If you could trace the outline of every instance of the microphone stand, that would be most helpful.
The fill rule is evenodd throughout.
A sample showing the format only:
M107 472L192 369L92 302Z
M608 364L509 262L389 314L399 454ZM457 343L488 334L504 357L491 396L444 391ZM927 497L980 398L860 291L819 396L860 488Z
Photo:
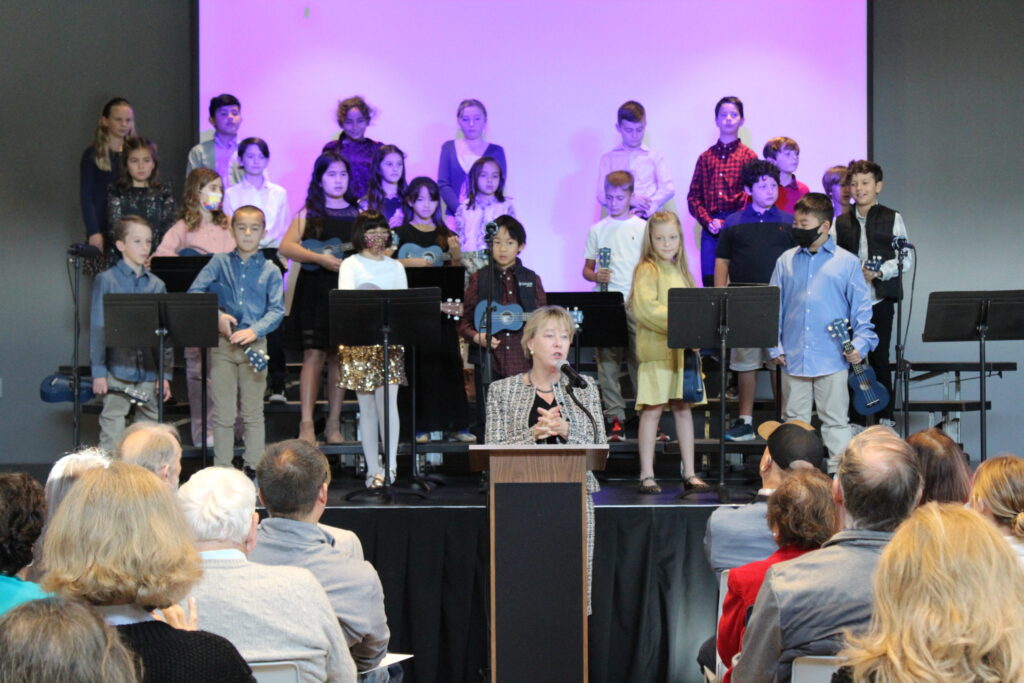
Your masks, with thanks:
M481 383L483 391L483 397L477 397L478 402L482 400L485 406L489 390L489 387L493 380L493 357L491 344L492 338L492 318L495 299L495 292L497 284L497 275L492 255L493 239L497 231L498 226L492 221L485 224L485 268L490 266L489 272L486 305L484 316L484 328L485 340L483 364L483 377Z
M81 414L82 410L80 392L80 354L79 350L80 338L80 288L82 257L77 253L72 253L67 260L74 267L73 288L73 302L74 316L72 374L73 412L73 440L74 450L78 450L81 444L80 434L81 430Z
M897 255L898 271L897 277L898 285L896 322L896 341L895 345L896 367L896 379L893 393L899 394L902 411L900 436L905 439L909 432L909 369L905 360L902 319L903 300L904 296L903 287L903 270L905 255L905 248L896 248Z
M600 443L598 436L597 424L595 419L591 413L574 394L574 387L573 383L570 379L566 385L566 392L575 405L587 416L591 424L593 439L592 443L596 444Z

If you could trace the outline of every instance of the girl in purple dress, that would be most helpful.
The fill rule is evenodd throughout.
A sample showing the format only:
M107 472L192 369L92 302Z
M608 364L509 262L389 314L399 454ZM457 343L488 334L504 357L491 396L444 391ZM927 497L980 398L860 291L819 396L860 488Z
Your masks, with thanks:
M337 110L337 120L342 132L338 139L327 143L322 151L334 151L347 161L351 170L350 187L351 194L357 197L365 197L373 167L373 159L381 143L365 137L365 133L375 113L361 96L353 96L340 101Z
M487 122L487 111L482 103L474 98L461 101L457 111L457 121L463 137L447 141L442 145L438 170L438 182L447 215L454 216L459 204L468 197L467 175L475 162L482 157L492 157L501 168L503 176L507 177L507 166L505 152L501 146L487 142L484 138Z

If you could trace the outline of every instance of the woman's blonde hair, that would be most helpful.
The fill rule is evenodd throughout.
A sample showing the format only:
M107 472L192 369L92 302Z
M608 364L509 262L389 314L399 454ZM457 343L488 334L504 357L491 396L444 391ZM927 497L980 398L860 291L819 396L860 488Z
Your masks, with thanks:
M1024 540L1024 459L1011 455L1003 455L983 462L976 470L970 496L972 507L978 507L978 502L982 503L985 509L999 525L1008 529L1016 538Z
M680 236L678 249L673 258L673 264L678 270L686 286L691 288L696 286L695 281L689 269L686 256L681 224L677 214L671 211L658 211L648 218L644 232L641 257L633 273L633 286L630 297L635 290L637 275L643 269L657 269L657 265L660 259L654 248L652 235L654 227L660 224L667 223L674 225Z
M0 683L28 681L61 681L65 683L91 683L96 680L108 683L133 683L139 680L140 664L122 643L116 631L107 625L95 609L81 601L60 597L51 597L27 602L6 613L0 621Z
M848 646L839 656L846 657L855 681L871 680L877 683L896 683L928 681L1024 681L1024 575L1012 548L987 520L958 504L930 503L920 507L899 528L883 552L874 575L874 611L868 632L859 636L848 636Z
M133 464L112 462L108 467L90 470L74 485L51 521L44 542L44 554L47 559L42 585L45 590L85 600L95 605L135 604L148 610L166 607L181 600L201 575L200 561L182 511L168 488L151 472Z
M108 118L111 114L114 107L123 106L132 107L125 98L117 97L108 101L104 106L98 119L93 141L93 153L95 164L100 170L108 172L112 171L109 147L108 149L109 134L103 123L103 118ZM129 132L129 136L136 136L134 124Z
M529 358L530 354L528 343L543 326L551 322L555 322L568 332L571 343L575 330L575 321L565 309L559 306L545 306L537 309L530 314L524 328L521 343L524 354Z
M185 182L185 187L179 217L184 220L189 231L193 231L198 228L202 220L201 191L206 185L221 178L216 171L203 167L199 167L192 170L188 175ZM226 230L229 229L227 216L223 211L223 202L218 209L211 212L212 222Z

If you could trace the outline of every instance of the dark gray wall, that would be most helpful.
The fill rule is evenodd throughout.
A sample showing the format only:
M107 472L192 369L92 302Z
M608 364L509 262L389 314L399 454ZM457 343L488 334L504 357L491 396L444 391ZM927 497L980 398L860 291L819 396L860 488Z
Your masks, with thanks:
M1020 123L1024 110L1024 47L1019 27L1024 26L1024 3L1014 0L965 3L954 0L900 0L874 3L874 155L885 171L885 186L880 201L903 212L912 242L917 245L918 273L907 355L910 360L977 360L978 344L920 342L929 291L1024 288L1024 212L1021 201L1021 171L1024 131ZM988 382L994 410L989 414L989 456L1002 450L1024 455L1023 371ZM989 342L989 360L1016 360L1024 372L1024 342ZM979 451L978 413L963 415L964 448L976 458ZM941 386L919 389L912 384L912 398L941 397ZM978 382L964 386L966 396L977 398ZM924 416L918 416L911 428L928 426Z
M187 150L193 144L195 92L192 83L191 1L133 3L128 0L97 0L87 3L40 0L32 2L5 2L0 9L0 41L5 59L0 75L3 103L0 114L4 154L0 185L0 365L3 395L0 399L0 461L13 463L50 462L71 447L70 404L46 405L39 400L38 387L41 379L61 364L69 364L72 355L73 315L64 252L68 244L85 239L78 201L78 159L92 138L99 110L108 98L121 95L133 103L139 132L159 142L163 174L180 190ZM88 320L83 326L83 354L87 353Z
M72 324L63 248L83 235L77 200L78 158L91 138L99 108L108 97L122 95L134 103L140 132L160 142L164 173L180 188L184 156L194 137L190 2L135 3L121 0L69 3L44 0L31 3L5 3L0 11L0 44L4 45L5 64L0 75L5 102L0 114L6 156L2 167L0 240L0 377L4 382L0 406L0 461L18 463L50 461L70 446L69 405L48 406L37 399L40 378L70 359ZM1019 287L1023 286L1019 159L1024 140L1019 120L1024 109L1024 48L1017 29L1024 24L1024 2L963 3L952 0L876 2L875 13L874 150L887 175L882 201L904 212L913 242L918 245L919 270L908 352L912 360L973 359L975 345L920 343L928 291ZM990 451L1011 450L1021 454L1023 373L991 381ZM1022 342L990 343L990 358L1024 361ZM963 426L968 450L977 453L977 415L966 415ZM914 397L939 396L941 387L915 388ZM976 396L977 382L965 386L965 394ZM922 415L912 426L926 426Z

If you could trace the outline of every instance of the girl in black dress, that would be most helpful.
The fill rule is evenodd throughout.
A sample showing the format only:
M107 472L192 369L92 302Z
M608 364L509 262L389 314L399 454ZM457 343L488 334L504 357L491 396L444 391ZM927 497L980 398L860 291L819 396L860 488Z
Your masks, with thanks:
M348 162L334 151L326 151L315 162L304 208L299 211L281 242L279 252L283 257L296 261L289 275L285 300L286 316L286 346L302 351L303 363L300 378L301 416L299 438L316 443L313 415L328 347L328 293L336 287L338 271L343 257L352 253L351 238L353 223L359 212L356 199L350 191L350 168ZM343 391L338 385L338 364L333 362L328 365L328 396L329 410L324 432L325 441L330 444L341 443L340 419Z

